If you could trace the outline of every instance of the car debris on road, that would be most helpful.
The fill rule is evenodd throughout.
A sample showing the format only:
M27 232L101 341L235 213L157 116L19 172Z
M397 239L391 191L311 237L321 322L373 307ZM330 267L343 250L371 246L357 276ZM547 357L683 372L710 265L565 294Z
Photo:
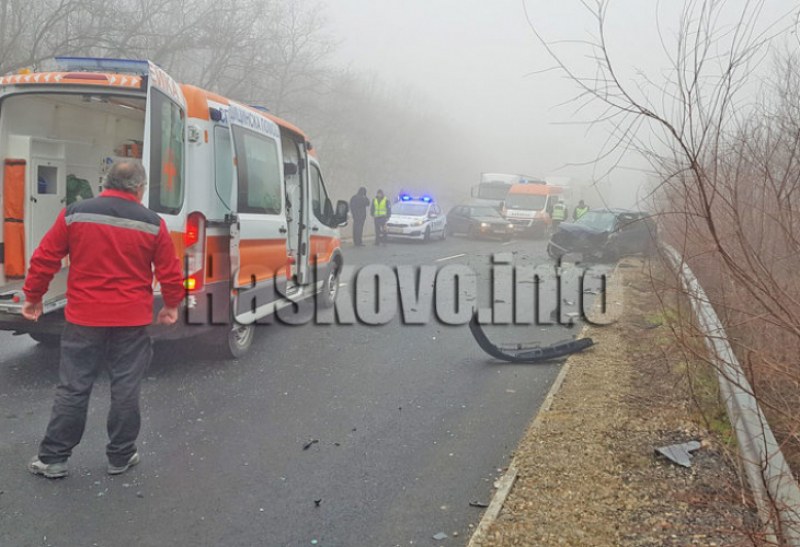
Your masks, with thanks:
M497 359L509 362L524 363L532 363L545 362L585 350L595 344L591 338L585 338L561 341L545 347L538 346L526 347L520 344L515 348L502 348L492 343L483 330L476 312L469 324L470 331L481 348L488 354Z

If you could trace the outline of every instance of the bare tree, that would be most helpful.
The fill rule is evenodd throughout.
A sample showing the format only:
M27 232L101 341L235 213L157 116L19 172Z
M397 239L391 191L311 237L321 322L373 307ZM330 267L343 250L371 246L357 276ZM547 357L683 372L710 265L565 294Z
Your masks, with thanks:
M798 56L779 49L794 25L798 13L788 13L774 21L764 21L762 1L744 1L737 10L730 3L714 0L692 0L685 3L675 38L660 37L671 69L662 80L650 80L641 71L638 81L623 80L610 53L607 24L608 0L581 0L596 23L596 37L584 42L594 66L586 75L561 60L556 44L547 41L533 23L533 30L556 64L579 86L578 103L602 105L598 122L609 128L611 136L598 156L615 161L634 149L648 160L661 180L652 193L653 205L660 213L663 235L685 255L707 290L718 313L725 318L740 360L746 365L755 394L766 411L780 442L787 448L795 470L800 469L800 396L800 366L795 358L800 348L800 286L796 273L800 267L800 130ZM769 59L771 53L776 59L772 80L752 79L755 69Z

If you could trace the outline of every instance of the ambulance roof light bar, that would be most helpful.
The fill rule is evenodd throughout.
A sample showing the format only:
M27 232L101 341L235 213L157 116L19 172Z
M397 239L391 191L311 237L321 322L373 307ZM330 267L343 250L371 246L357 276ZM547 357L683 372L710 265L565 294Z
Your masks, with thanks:
M68 72L91 71L109 72L140 75L144 76L149 73L149 63L145 60L83 57L55 57L54 59L59 68L63 71Z

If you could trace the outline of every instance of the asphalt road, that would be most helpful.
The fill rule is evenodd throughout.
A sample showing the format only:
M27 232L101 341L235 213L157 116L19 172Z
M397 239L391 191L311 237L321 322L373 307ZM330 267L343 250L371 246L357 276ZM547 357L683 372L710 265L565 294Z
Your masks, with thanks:
M57 377L58 350L48 350L28 339L0 332L0 546L130 546L205 545L330 546L463 545L483 512L468 502L489 502L493 485L558 373L559 364L517 365L493 361L478 348L466 325L404 325L397 318L385 325L269 325L259 327L252 351L242 360L220 360L200 339L159 346L143 389L143 428L139 443L143 463L126 474L114 478L105 475L105 418L108 402L107 380L95 386L85 437L70 459L71 476L53 482L31 475L24 469L46 427ZM489 270L492 253L510 253L516 264L548 264L542 240L516 240L508 244L452 238L428 244L401 243L345 250L348 265L467 265L478 274L478 304L490 303ZM557 341L578 333L578 326L488 326L489 336L499 341ZM438 543L431 538L441 531L451 537ZM560 294L566 300L577 300L577 290ZM554 306L555 290L549 290L545 305ZM350 277L340 298L356 285Z

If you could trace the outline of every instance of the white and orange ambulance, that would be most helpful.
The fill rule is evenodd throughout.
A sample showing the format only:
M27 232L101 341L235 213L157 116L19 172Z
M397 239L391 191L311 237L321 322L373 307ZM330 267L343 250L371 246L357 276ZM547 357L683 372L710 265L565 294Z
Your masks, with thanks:
M41 343L57 343L66 302L67 261L44 298L44 317L37 323L27 322L20 315L24 294L21 290L30 257L61 209L73 201L99 194L105 172L118 158L141 160L148 174L148 187L142 202L164 218L185 266L186 312L178 327L154 329L155 337L174 338L194 335L212 328L223 337L233 357L245 353L253 341L255 322L311 296L326 307L333 304L343 263L338 228L347 221L347 204L343 200L332 206L313 148L303 131L257 107L247 106L192 86L179 84L150 61L57 57L53 71L10 75L0 78L0 208L4 213L0 231L0 329L28 334Z

